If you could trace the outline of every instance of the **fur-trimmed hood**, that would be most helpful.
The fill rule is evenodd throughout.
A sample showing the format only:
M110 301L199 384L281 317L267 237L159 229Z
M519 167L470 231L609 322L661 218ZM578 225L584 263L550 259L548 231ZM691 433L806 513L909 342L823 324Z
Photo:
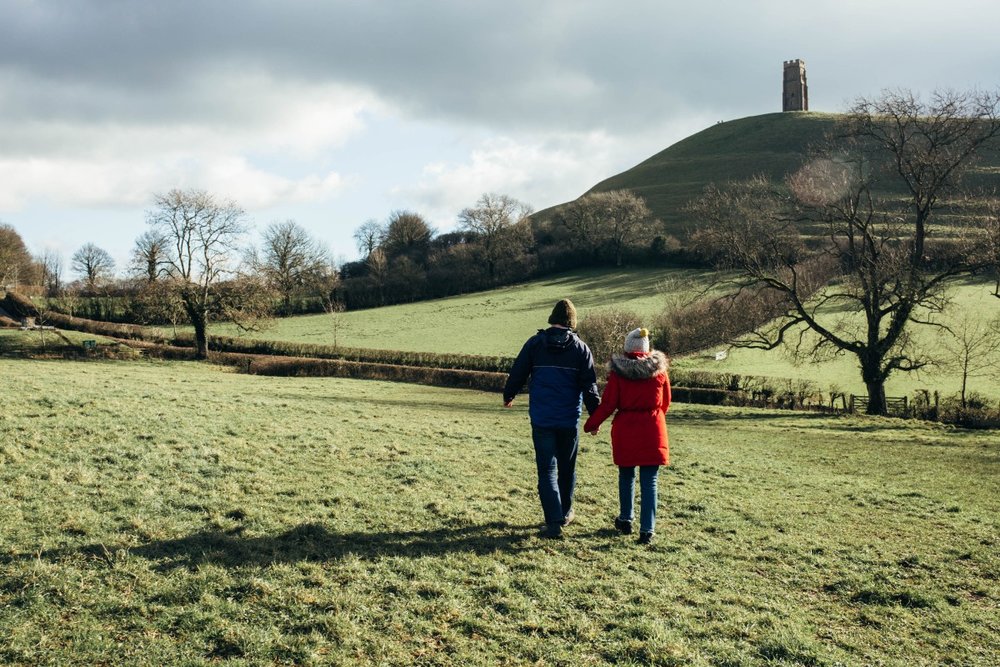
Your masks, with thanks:
M647 355L635 357L619 354L614 354L608 365L609 369L627 380L643 380L653 377L658 374L666 374L669 367L669 361L664 353L658 350L653 350Z

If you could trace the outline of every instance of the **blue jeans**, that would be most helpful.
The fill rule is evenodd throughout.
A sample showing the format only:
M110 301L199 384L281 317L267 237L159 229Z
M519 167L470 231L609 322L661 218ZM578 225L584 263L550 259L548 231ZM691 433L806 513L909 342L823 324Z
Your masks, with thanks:
M557 428L537 427L533 425L532 432L538 476L538 490L546 525L561 524L571 509L575 484L575 468L578 449L578 428Z
M659 466L640 466L640 491L641 495L640 518L640 532L654 533L657 498L657 479ZM635 467L619 467L619 476L620 520L632 521L634 517L634 499Z

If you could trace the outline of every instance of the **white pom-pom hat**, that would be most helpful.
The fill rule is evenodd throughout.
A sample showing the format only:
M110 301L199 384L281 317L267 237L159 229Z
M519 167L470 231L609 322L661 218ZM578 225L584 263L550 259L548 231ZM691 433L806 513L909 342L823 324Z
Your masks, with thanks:
M637 328L627 334L625 339L624 350L627 353L632 353L641 352L648 353L650 349L649 342L649 333L647 329L643 328Z

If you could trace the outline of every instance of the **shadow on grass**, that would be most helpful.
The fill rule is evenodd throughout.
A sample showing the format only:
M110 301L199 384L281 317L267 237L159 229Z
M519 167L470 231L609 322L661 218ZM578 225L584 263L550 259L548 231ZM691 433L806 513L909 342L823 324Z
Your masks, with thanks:
M245 537L240 528L228 531L216 530L203 531L179 538L151 542L137 547L111 546L100 543L71 548L57 549L19 556L0 556L0 563L40 558L55 561L75 555L112 562L122 550L156 563L155 569L162 572L178 569L196 569L199 565L212 564L230 568L248 567L307 561L333 561L352 556L367 560L389 557L417 558L458 552L485 555L501 552L512 553L540 548L539 542L531 539L537 532L537 526L513 526L505 522L492 522L488 524L414 531L358 532L335 533L322 524L311 523L303 524L278 535L254 537Z
M399 399L383 396L352 396L339 393L326 395L311 393L310 399L328 400L331 406L361 405L368 413L376 403L379 407L397 406L410 411L442 411L452 414L464 412L500 413L504 411L501 392L461 388L435 388L435 394L428 398L419 398L416 392L410 392L409 398ZM475 392L494 396L495 400L490 403L480 403L468 401L442 401L440 389L466 393ZM275 398L289 400L302 400L302 394L286 393L273 395Z
M774 408L739 408L727 411L713 411L702 409L693 404L677 404L686 406L684 410L670 411L667 414L668 427L670 423L688 423L742 421L764 421L783 420L810 421L835 419L843 413L836 413L806 410L778 410Z
M610 304L630 300L639 295L648 295L651 288L666 277L650 272L637 272L626 269L620 269L614 272L590 276L573 275L545 282L550 286L563 287L567 291L566 298L571 298L577 307L591 308L604 307ZM540 320L543 324L554 303L551 299L540 299L524 305L519 311L538 311Z

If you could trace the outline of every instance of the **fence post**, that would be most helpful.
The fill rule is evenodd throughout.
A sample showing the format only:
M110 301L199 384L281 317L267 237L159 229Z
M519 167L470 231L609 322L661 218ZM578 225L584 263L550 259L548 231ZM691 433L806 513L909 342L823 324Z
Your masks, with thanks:
M849 412L854 414L855 410L855 395L851 393L850 399L850 403Z

